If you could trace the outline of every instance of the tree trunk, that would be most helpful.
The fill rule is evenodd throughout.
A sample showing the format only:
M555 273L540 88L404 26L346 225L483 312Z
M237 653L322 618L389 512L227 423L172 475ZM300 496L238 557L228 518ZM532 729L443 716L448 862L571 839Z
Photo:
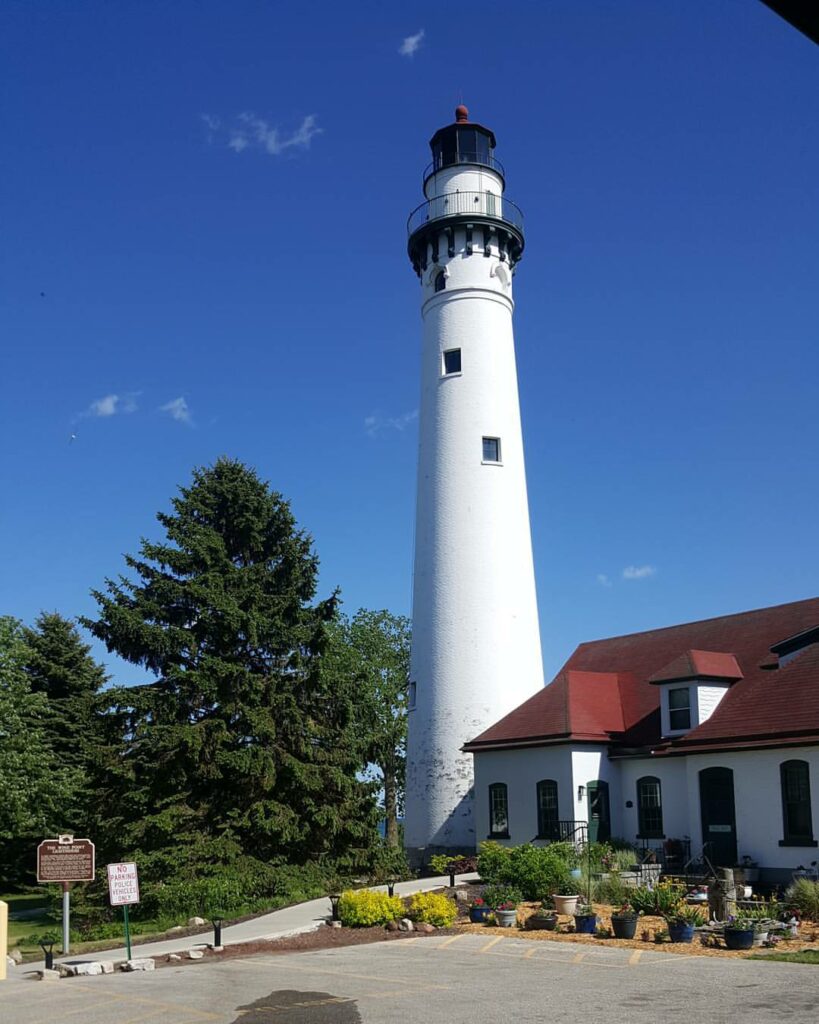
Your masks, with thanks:
M385 833L386 843L389 848L399 848L399 834L397 816L397 791L394 773L383 770L384 781Z
M709 908L711 918L718 921L725 921L736 914L736 891L732 869L720 869L719 878L713 879L709 887Z

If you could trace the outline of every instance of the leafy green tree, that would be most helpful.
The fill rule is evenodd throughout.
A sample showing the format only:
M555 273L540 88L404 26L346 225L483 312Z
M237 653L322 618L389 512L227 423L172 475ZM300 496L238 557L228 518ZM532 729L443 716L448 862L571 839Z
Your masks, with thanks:
M50 733L53 750L63 765L85 769L92 754L97 727L97 719L94 709L96 695L107 680L104 668L92 658L89 646L82 639L73 623L56 613L43 613L38 616L33 628L25 628L23 635L29 651L25 667L31 690L46 695L52 714Z
M325 658L324 673L338 685L355 690L359 740L362 759L382 785L387 846L397 848L400 844L398 818L403 805L406 763L407 699L411 631L410 619L387 612L361 609L351 618L341 615L332 627L330 644Z
M298 528L287 501L242 464L222 457L211 467L194 470L193 481L172 500L173 511L156 516L167 537L161 543L142 539L139 557L125 556L130 575L107 581L105 591L94 591L100 617L83 623L114 652L155 674L156 681L144 686L103 692L109 743L102 761L108 783L100 807L100 825L119 849L141 851L143 863L155 878L235 862L242 857L299 863L318 858L338 860L373 842L375 817L372 789L357 778L352 691L329 686L319 672L319 657L326 641L326 625L335 614L336 596L314 604L318 565L310 537Z
M31 691L25 668L29 655L21 623L13 617L0 617L0 874L17 881L33 866L35 842L57 831L70 830L73 824L66 812L79 781L77 772L61 763L49 741L50 713L46 696Z

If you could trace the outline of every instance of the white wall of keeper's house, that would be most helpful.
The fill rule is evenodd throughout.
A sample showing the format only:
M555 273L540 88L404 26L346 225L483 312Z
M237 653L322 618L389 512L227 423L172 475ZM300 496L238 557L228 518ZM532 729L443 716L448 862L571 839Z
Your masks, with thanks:
M694 856L703 846L700 812L699 772L710 767L724 767L733 770L738 857L749 856L766 869L789 871L819 859L819 848L812 846L779 846L784 834L780 765L787 760L803 760L809 765L813 838L819 840L819 747L776 748L671 757L608 758L604 748L568 745L543 746L513 750L481 752L475 755L476 804L479 840L488 834L488 784L504 781L508 788L510 836L507 846L530 841L537 831L536 782L543 778L557 779L560 819L587 820L587 799L578 799L578 786L600 778L610 783L611 834L639 843L637 779L646 776L658 778L661 784L664 838L690 839Z
M510 839L501 841L505 845L516 845L531 841L538 835L537 782L546 779L554 779L558 784L558 814L560 819L568 819L572 817L574 803L572 789L572 749L566 745L513 750L486 751L475 756L475 809L476 835L478 843L490 837L489 786L494 783L507 784L509 807L509 825Z

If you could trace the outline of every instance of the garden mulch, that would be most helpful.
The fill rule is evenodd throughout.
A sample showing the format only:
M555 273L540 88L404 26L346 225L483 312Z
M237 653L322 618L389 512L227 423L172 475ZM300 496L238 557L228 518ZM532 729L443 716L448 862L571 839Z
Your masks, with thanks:
M548 941L593 946L610 946L690 955L730 958L746 958L752 955L763 956L768 952L796 952L815 947L819 937L819 927L810 923L801 925L799 938L781 940L773 950L757 947L747 951L736 951L702 945L698 934L690 944L665 942L655 943L653 938L655 931L666 930L666 923L662 917L644 916L639 919L635 940L600 938L593 935L578 934L568 931L526 930L521 927L513 929L481 924L473 924L466 918L460 918L452 930L465 933L495 935L519 938L535 941ZM608 905L595 904L594 908L598 916L598 924L611 928L611 913L614 908ZM519 926L531 914L540 909L540 903L526 903L521 906L518 913ZM558 921L558 927L564 930L574 926L573 916L560 915ZM641 938L641 933L647 933L648 939Z

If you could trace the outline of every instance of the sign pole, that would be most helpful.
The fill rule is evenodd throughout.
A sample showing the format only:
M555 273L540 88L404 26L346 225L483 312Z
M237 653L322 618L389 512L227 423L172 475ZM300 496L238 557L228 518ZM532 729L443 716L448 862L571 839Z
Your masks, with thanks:
M62 926L63 930L62 949L63 955L69 954L70 928L70 890L69 883L64 881L62 884L63 889L62 904Z
M125 936L127 959L131 961L131 944L129 922L129 908L127 904L123 906Z

